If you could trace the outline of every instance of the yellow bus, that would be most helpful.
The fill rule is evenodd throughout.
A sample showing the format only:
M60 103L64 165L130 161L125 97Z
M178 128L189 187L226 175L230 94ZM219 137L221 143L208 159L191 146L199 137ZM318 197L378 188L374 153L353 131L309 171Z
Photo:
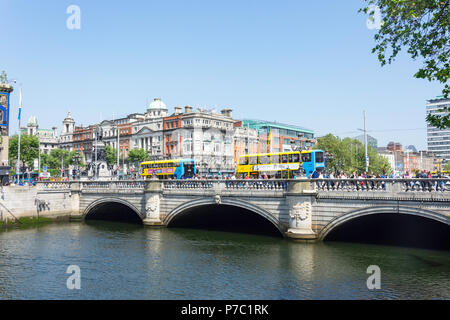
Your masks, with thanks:
M444 176L450 175L450 170L443 170L438 172L442 173L440 174L442 175L446 175ZM432 176L437 175L438 171L439 170L434 170L436 171L432 171L431 174Z
M196 170L195 163L193 159L175 159L173 160L147 161L140 164L140 173L145 179L151 177L155 174L159 179L177 178L175 179L192 178L196 174Z
M266 174L269 178L284 179L291 179L300 176L310 177L315 170L319 171L324 169L325 165L324 160L324 152L321 150L309 150L307 151L298 151L274 153L270 153L246 155L240 156L237 166L236 171L237 178L244 178L247 176L250 178L258 178L262 175Z

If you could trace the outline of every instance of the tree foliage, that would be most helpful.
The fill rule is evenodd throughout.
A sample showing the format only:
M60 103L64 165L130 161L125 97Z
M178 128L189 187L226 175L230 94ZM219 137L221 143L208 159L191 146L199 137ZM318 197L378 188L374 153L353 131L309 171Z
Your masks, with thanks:
M0 83L6 83L8 81L6 72L3 70L0 75Z
M446 99L450 92L448 81L450 73L450 0L365 0L368 6L359 10L373 17L374 12L371 6L376 5L380 10L383 21L378 32L374 37L376 44L371 53L376 53L381 65L390 64L394 61L403 48L407 48L407 52L415 59L420 58L423 62L422 67L415 73L414 77L434 81L438 81L444 85L443 95ZM427 120L430 124L439 128L450 127L449 108L442 108L443 114L433 115L428 115Z
M450 162L448 162L444 165L443 169L447 171L450 171Z
M38 137L31 135L21 135L20 148L20 154L21 166L33 167L34 159L37 159L39 151L38 150L39 146ZM16 162L18 154L18 135L13 135L9 141L9 158L11 162Z
M66 168L70 165L75 165L75 157L77 152L81 160L82 158L81 153L77 151L70 151L62 149L54 149L48 154L41 154L41 170L45 165L52 176L61 169L61 164L63 164L63 167ZM82 160L78 163L79 167L83 167L85 165Z
M332 161L326 163L326 170L336 172L343 171L347 174L351 174L355 171L361 173L365 171L365 147L359 140L348 138L341 139L331 134L325 136L318 139L315 149L320 149L331 154L333 157ZM373 171L376 174L389 173L391 169L390 165L387 159L378 154L372 147L368 146L369 166L369 171Z
M105 147L106 157L106 161L108 165L112 166L117 164L117 149L108 145L106 146ZM119 164L124 160L123 157L123 153L124 152L120 151L119 158Z
M132 163L139 163L144 161L148 159L149 157L147 151L146 151L143 149L133 149L129 151L128 156L128 160Z

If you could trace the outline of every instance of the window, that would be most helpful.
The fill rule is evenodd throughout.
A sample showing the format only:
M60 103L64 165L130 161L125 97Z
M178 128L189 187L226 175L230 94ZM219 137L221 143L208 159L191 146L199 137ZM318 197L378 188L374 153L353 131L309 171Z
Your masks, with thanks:
M248 159L249 161L248 157L241 157L239 160L239 164L242 165L248 165Z
M255 156L252 156L254 157L249 157L249 164L252 165L256 165L258 161L257 158L259 157Z
M316 152L315 154L316 158L316 162L323 162L324 160L324 156L323 152Z
M269 156L259 156L259 164L269 164L270 159Z
M302 162L311 162L311 153L303 153L301 156Z
M281 163L287 163L288 161L288 155L286 154L282 154L281 157Z
M276 164L280 163L280 155L271 155L270 157L270 161L272 164Z
M291 163L295 163L299 162L299 154L297 153L293 154L289 154L289 162Z

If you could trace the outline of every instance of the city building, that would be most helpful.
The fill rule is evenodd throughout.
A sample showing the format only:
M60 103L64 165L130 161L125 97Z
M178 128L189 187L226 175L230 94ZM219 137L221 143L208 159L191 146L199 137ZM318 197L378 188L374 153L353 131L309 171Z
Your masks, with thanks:
M450 159L450 128L441 129L434 127L427 123L427 135L428 151L432 152L445 163ZM426 110L427 114L438 115L442 115L445 113L438 110L445 107L450 108L450 99L445 99L442 97L437 97L437 98L429 100L426 106Z
M38 137L39 142L39 146L41 154L48 154L54 149L59 148L59 139L57 135L57 130L56 126L51 129L40 129L38 123L36 116L31 116L29 119L26 127L21 128L21 135L30 135Z
M239 156L247 154L254 154L258 152L258 130L247 127L242 126L242 121L235 121L234 126L234 131L233 135L234 143L234 165L236 166L238 162Z
M62 127L59 139L59 148L69 151L73 151L74 147L73 139L73 135L75 130L75 122L71 115L69 111L65 119L63 120Z
M84 162L89 163L95 160L95 145L100 137L104 144L120 150L120 154L127 158L129 150L139 148L147 151L150 160L185 158L191 158L196 161L198 172L205 175L230 175L234 173L236 163L240 155L270 151L274 152L289 151L296 149L310 149L316 142L313 131L301 127L259 120L249 120L237 121L232 118L232 109L226 108L220 111L197 108L188 105L183 108L176 106L173 113L169 114L166 104L159 98L155 98L148 106L145 113L134 113L122 118L107 120L85 127L76 125L69 112L64 120L59 141L61 148L68 150L77 150L82 152Z
M279 152L287 152L297 148L303 150L312 148L316 142L313 130L297 126L268 121L245 119L242 122L242 126L257 130L259 140L258 149L258 153Z
M393 141L389 142L387 146L387 150L392 151L398 151L402 152L403 148L402 150L402 144L397 142L391 142Z
M231 109L224 109L219 113L214 110L209 110L198 108L195 110L190 106L186 106L184 114L176 110L175 114L171 117L176 117L176 121L170 120L173 122L172 127L165 128L164 135L171 135L170 140L173 146L178 146L178 148L173 149L178 156L185 158L191 158L195 160L198 165L198 169L199 173L208 175L219 174L230 175L234 173L234 161L233 144L234 122ZM169 118L164 118L167 123ZM177 129L173 129L177 124Z
M376 150L377 150L378 146L378 144L377 139L369 135L367 135L367 142L368 146L370 146ZM355 139L356 139L362 143L365 144L365 142L364 135L360 135L354 138Z

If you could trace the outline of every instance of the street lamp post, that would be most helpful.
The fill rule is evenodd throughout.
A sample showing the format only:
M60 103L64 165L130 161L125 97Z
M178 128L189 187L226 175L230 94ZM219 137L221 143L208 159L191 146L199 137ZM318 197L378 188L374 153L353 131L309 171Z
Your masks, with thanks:
M364 132L364 136L365 154L365 171L368 172L369 160L368 156L367 143L367 138L366 121L366 115L365 111L363 111L364 121L364 129L357 129Z
M117 177L118 181L120 177L119 170L120 162L119 158L120 146L120 136L119 123L117 123Z

